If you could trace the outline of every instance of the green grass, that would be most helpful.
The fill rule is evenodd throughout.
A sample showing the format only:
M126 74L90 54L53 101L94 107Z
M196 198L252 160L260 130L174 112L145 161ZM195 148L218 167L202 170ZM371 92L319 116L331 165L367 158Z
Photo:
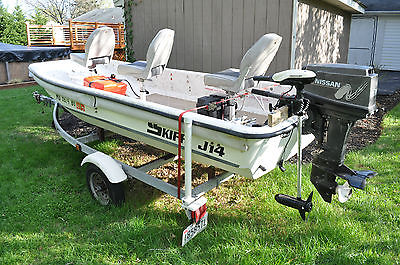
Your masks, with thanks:
M279 193L295 194L295 165L286 165L287 169L285 175L277 169L257 181L236 178L207 193L209 212L209 226L184 247L179 247L181 233L188 222L177 200L141 183L131 182L127 191L127 203L120 208L99 206L90 196L85 183L85 170L79 166L84 156L57 135L51 127L51 109L35 103L30 94L41 87L26 88L0 91L0 264L226 264L400 264L400 105L390 112L384 120L384 131L377 143L359 152L351 152L345 160L350 167L376 170L380 174L371 180L365 191L355 191L352 199L343 205L335 201L331 204L324 203L319 195L314 195L314 207L306 223L302 221L296 211L284 207L274 202L274 194ZM304 168L304 195L315 189L308 180L310 165ZM98 147L111 154L118 142L112 142Z

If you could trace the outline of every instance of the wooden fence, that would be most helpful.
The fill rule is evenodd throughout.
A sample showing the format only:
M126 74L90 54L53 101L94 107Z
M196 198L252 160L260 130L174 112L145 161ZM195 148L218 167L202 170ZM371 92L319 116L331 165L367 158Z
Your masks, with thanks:
M79 51L84 50L86 42L90 34L98 27L107 26L113 28L115 35L115 49L121 49L125 48L125 42L124 25L121 23L110 23L88 22L82 22L69 20L69 25L31 25L27 22L26 27L28 42L28 46L69 46L72 51Z

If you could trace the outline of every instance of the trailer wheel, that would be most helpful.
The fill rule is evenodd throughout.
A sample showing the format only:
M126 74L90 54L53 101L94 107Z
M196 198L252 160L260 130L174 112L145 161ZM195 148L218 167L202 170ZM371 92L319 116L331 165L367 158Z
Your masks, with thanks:
M93 164L89 164L87 168L86 174L87 180L87 185L92 196L95 199L102 205L108 205L113 204L119 206L125 201L125 197L122 183L111 183L104 174L98 167Z

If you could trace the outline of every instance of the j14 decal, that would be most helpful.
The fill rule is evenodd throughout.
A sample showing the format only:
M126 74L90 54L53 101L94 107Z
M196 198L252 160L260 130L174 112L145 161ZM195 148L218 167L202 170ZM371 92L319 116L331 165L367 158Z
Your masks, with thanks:
M198 144L198 149L199 149L206 152L213 154L217 154L221 157L225 155L224 148L225 150L224 146L219 145L221 144L214 145L214 143L213 142L209 143L208 141L204 141L203 145Z

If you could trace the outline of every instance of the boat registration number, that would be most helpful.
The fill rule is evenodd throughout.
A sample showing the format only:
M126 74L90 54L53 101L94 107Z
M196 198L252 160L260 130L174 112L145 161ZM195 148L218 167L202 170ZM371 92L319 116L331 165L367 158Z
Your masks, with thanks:
M182 246L183 246L192 239L199 233L205 229L207 225L208 217L208 212L206 212L204 216L200 219L198 223L193 223L186 228L183 232L182 237Z

